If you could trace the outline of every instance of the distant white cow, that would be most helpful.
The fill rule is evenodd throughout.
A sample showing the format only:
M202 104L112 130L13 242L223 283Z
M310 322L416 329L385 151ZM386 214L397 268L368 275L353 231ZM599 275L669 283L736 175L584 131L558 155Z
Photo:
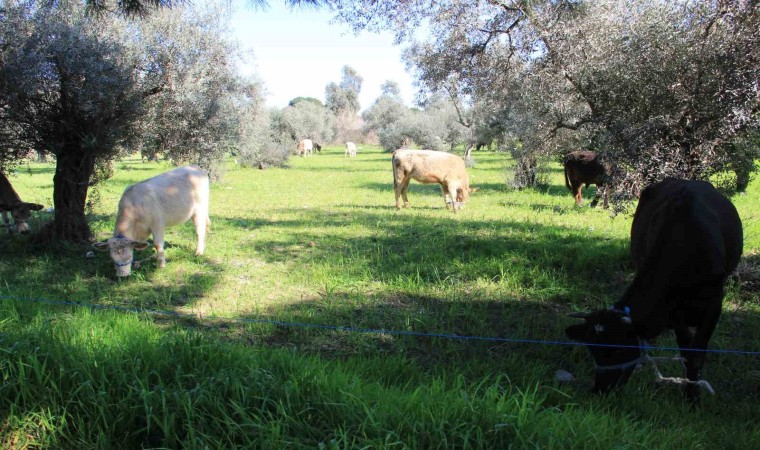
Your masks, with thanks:
M313 141L310 139L304 139L299 142L297 149L300 156L313 156Z
M354 157L356 156L357 148L355 143L351 142L347 142L345 145L345 156L350 157Z
M105 241L94 243L93 247L98 250L109 250L115 265L117 277L129 277L134 260L133 251L148 248L147 238L152 233L159 267L165 267L164 242L164 228L184 223L192 217L194 221L197 237L196 255L202 255L205 250L205 239L207 230L210 226L209 211L209 178L206 172L196 166L186 166L169 171L128 187L123 194L119 203L114 236Z
M464 161L459 156L441 151L425 150L415 150L399 149L394 152L392 158L394 174L394 188L397 208L401 208L399 198L403 197L404 207L409 207L409 202L407 196L407 191L410 180L414 179L422 183L436 183L440 184L447 208L460 209L468 199L470 192L474 192L478 189L469 187L469 180Z
M4 225L8 233L12 233L11 225L7 214L10 212L18 232L24 234L30 231L28 220L31 215L31 211L37 211L43 209L43 205L32 203L23 202L18 195L5 175L0 172L0 211Z

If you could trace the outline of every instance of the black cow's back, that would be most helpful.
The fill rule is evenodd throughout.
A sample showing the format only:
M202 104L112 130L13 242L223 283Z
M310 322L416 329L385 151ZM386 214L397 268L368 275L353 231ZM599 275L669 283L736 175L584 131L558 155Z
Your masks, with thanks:
M670 283L689 284L711 279L725 279L737 266L743 248L742 224L734 205L708 182L669 178L651 185L642 191L631 230L631 252L637 270L643 270L646 266L656 264L662 277L668 277Z

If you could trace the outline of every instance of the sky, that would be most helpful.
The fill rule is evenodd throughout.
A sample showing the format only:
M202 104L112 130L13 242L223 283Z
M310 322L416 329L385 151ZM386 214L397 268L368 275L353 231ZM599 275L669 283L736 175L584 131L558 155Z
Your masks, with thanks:
M328 10L300 9L291 10L283 0L270 0L268 10L254 9L236 0L237 11L232 18L232 28L245 49L253 50L255 67L243 67L244 74L255 73L265 84L268 106L285 107L291 99L301 96L317 98L324 103L326 85L331 82L340 83L343 66L348 65L355 69L364 80L359 98L361 110L368 108L380 94L380 85L388 79L397 82L401 89L402 98L408 105L412 106L415 90L412 84L412 76L406 72L401 57L403 46L394 46L392 33L387 32L380 34L364 32L356 36L346 24L330 24L332 16Z

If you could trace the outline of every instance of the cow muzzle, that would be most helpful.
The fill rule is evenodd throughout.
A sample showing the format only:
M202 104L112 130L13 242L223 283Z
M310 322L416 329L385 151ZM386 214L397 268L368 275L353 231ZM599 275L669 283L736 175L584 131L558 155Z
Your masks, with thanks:
M120 263L114 262L114 266L116 271L116 277L122 278L130 276L133 263L133 259L130 259L128 262Z

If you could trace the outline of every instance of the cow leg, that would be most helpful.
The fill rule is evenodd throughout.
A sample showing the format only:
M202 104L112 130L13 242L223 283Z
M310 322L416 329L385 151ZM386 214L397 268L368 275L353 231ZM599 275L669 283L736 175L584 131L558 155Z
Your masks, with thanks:
M152 230L152 233L154 241L154 245L156 252L156 258L158 262L158 268L164 268L166 263L165 257L164 244L164 230L163 226L159 227L156 227L157 229Z
M597 187L597 190L593 199L589 206L591 208L595 208L598 203L599 200L601 195L601 192L599 187Z
M198 256L203 255L205 249L205 245L206 233L210 226L210 220L207 213L204 211L196 211L194 217L194 221L197 238L197 245L195 255Z
M711 311L705 311L702 322L696 328L696 332L692 332L685 324L680 326L674 330L681 355L685 360L685 374L686 378L693 381L697 381L701 379L701 370L704 364L706 357L706 353L702 351L690 351L682 349L692 349L705 350L717 324L720 313L720 302L718 301L718 306L717 310ZM693 384L687 384L685 390L685 395L687 399L695 403L698 402L700 386Z
M403 178L400 173L396 172L394 175L394 189L396 209L401 209L400 199L401 195L401 190L403 183Z
M402 197L404 204L405 209L410 207L410 205L408 200L407 193L408 187L411 180L411 177L407 177L402 180L400 188L400 194Z
M575 183L572 187L573 196L574 196L576 203L577 207L582 205L582 184L575 185Z
M2 217L3 223L8 233L11 234L13 233L9 219L8 215L8 211L2 211Z
M450 202L452 208L455 212L462 207L461 205L457 205L457 192L460 187L460 182L451 182L446 186L448 187L447 202Z
M445 184L441 184L441 190L444 197L445 203L447 209L452 209L453 205L454 206L452 198L446 185Z

